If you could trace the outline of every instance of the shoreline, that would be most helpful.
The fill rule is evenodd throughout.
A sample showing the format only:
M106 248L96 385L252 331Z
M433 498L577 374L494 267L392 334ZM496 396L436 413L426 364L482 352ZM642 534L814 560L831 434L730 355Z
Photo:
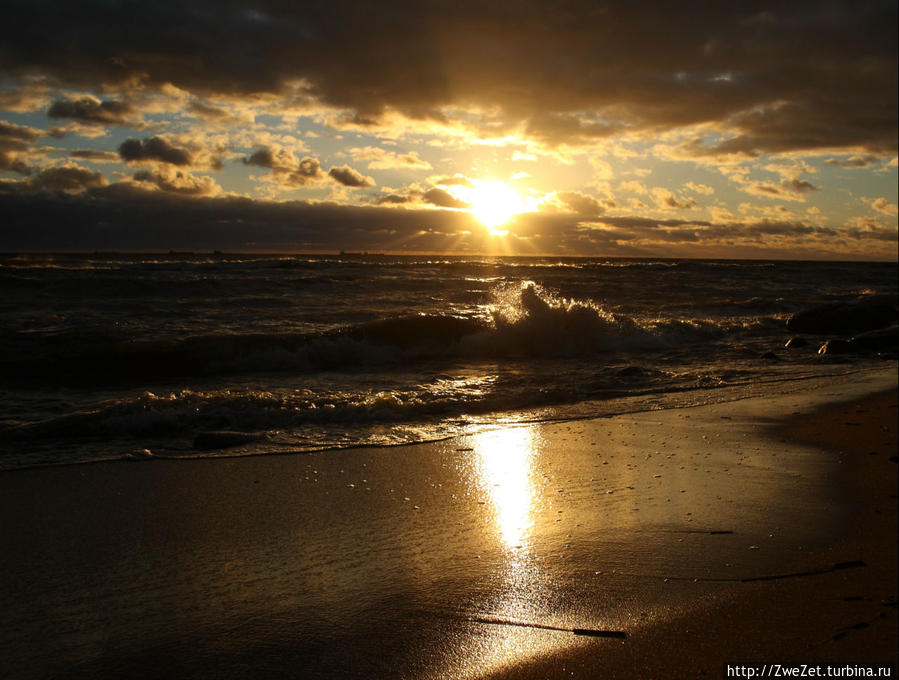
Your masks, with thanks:
M226 444L217 453L200 448L188 448L185 453L161 453L147 449L137 449L116 456L47 462L18 463L7 467L0 465L0 474L29 470L136 462L209 460L223 460L258 457L305 456L344 451L353 451L440 444L504 427L543 426L574 423L662 411L672 411L725 404L772 395L782 396L793 393L821 389L837 384L847 386L856 378L865 383L885 369L868 366L845 366L842 372L771 378L759 382L713 387L698 387L658 393L650 392L599 400L588 400L579 405L565 404L489 413L480 417L482 421L467 424L472 429L418 440L389 442L361 442L347 445L301 446L293 450L274 449L261 451L243 448L240 444L230 446ZM259 438L254 432L209 430L198 432L198 436L207 435L220 438L224 442L236 438L246 438L251 448ZM187 438L184 446L190 446Z
M895 404L895 370L885 369L854 385L838 384L810 395L809 389L685 409L509 427L451 440L387 448L335 450L313 454L40 468L0 472L0 566L5 571L2 646L12 651L0 666L10 677L274 677L283 673L322 677L659 677L720 673L721 658L738 661L764 654L819 658L826 652L876 655L895 642L895 466L879 447L875 456L832 453L798 432L775 428L787 415L817 434L825 421L857 444L869 426L839 424L873 417L895 441L895 408L888 423L888 405L832 406L848 395L855 400L889 386ZM801 578L734 584L733 579L792 572L860 559L868 566ZM623 631L627 640L602 640L569 634L572 629ZM837 409L869 409L842 419L817 409L823 402ZM892 490L853 494L859 483L893 484ZM817 651L801 647L810 639L825 641Z
M689 615L666 621L629 640L629 644L588 649L533 661L481 676L493 680L512 678L623 678L724 677L725 664L823 664L886 663L897 669L897 516L896 509L897 487L897 392L896 387L847 401L823 403L811 413L789 416L767 428L772 440L799 442L819 449L825 455L838 456L853 507L849 530L837 532L833 542L809 552L805 560L811 571L742 582ZM857 428L883 433L859 438Z

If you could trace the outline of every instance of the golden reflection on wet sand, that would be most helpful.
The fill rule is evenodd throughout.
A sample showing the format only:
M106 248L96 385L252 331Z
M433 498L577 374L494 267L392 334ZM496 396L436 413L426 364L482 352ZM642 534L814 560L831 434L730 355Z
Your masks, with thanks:
M489 500L485 505L491 513L504 563L495 575L500 584L492 597L480 603L479 610L465 613L474 624L471 637L457 640L456 663L450 674L454 677L477 677L510 664L552 651L557 651L574 643L571 636L555 631L526 627L528 623L547 623L551 616L546 610L546 602L552 585L540 567L538 555L537 515L544 504L543 490L537 483L536 465L540 452L540 440L537 428L518 426L484 432L472 437L473 461L472 483L485 492Z
M519 550L527 546L533 525L535 487L532 477L532 463L536 454L533 429L528 427L511 427L482 433L473 438L473 446L477 459L479 482L489 494L495 515L498 535L507 549Z

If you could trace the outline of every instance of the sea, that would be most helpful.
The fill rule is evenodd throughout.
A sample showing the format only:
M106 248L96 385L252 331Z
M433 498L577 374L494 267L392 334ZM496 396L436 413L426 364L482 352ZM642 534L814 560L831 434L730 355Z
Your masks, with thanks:
M787 327L789 318L828 306L849 309L897 304L896 263L871 263L585 258L402 256L354 253L336 255L174 254L6 254L0 262L0 469L98 462L285 454L430 441L518 423L600 417L645 410L683 407L761 394L777 385L830 376L845 377L897 359L895 348L818 353L822 344L870 329L856 327L800 333Z

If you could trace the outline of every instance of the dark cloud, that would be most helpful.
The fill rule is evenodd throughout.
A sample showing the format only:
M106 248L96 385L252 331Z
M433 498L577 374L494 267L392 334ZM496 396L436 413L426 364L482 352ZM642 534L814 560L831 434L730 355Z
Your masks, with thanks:
M349 166L345 165L330 168L328 175L337 182L345 186L353 188L371 187L375 185L374 179L363 175Z
M294 170L298 163L297 159L291 152L281 149L273 149L269 147L264 147L253 152L250 156L243 159L242 162L246 165L251 165L270 169L290 171Z
M71 158L99 162L116 162L122 159L120 155L114 152L93 150L91 149L79 149L69 152L68 156Z
M49 173L40 181L0 182L0 210L4 216L4 228L0 232L0 250L46 249L232 249L314 251L336 251L341 249L484 252L490 243L486 230L466 211L341 205L325 203L255 201L235 196L199 197L142 188L141 184L121 183L102 187L102 179L84 170L72 187L94 186L71 196L37 193L37 184L64 186L61 173L53 183ZM844 229L826 228L798 221L755 221L719 223L697 220L657 220L635 217L603 217L587 221L578 215L532 213L520 215L509 225L508 252L619 255L719 254L737 252L757 255L835 252L849 238L883 259L895 256L896 230L872 224Z
M818 190L818 188L807 181L796 178L783 181L783 185L794 191L800 193L805 193Z
M468 203L457 198L445 190L437 187L435 187L423 193L421 197L424 202L440 207L448 208L463 209L469 207Z
M582 143L623 131L656 131L709 122L734 134L725 142L696 152L753 154L797 150L858 148L877 155L895 152L897 119L897 8L894 0L806 2L802 1L729 3L622 2L509 0L493 3L462 0L449 12L443 4L403 0L389 3L312 1L299 4L262 0L252 3L196 0L187 12L182 2L114 3L98 0L15 3L4 12L12 31L5 37L0 67L9 77L50 76L64 84L96 88L107 82L154 87L170 83L191 93L246 95L257 93L284 93L301 81L303 97L345 109L355 125L373 124L391 109L420 121L445 121L453 106L490 112L494 130L519 125L547 144Z
M302 187L322 180L325 176L321 169L320 162L315 158L307 157L297 160L294 154L288 150L268 147L264 147L257 150L242 160L243 164L266 168L272 171L266 178L286 189Z
M160 162L180 166L192 165L192 155L188 150L171 145L164 137L155 136L144 140L128 139L121 143L118 150L121 158L127 162L138 162L147 161Z
M777 184L769 182L746 181L741 183L741 188L748 193L760 196L785 200L801 201L805 201L805 194L819 189L805 180L795 178L784 180Z
M101 173L92 171L77 165L69 163L61 166L57 166L44 169L23 180L13 183L7 187L7 192L11 189L20 193L38 194L46 192L69 194L76 194L92 188L106 187L108 183Z
M0 233L0 248L18 249L50 247L139 249L200 248L274 250L290 249L299 250L383 249L385 236L399 248L413 241L423 228L445 235L476 227L468 214L450 211L356 207L322 203L257 201L239 197L200 198L143 189L141 185L121 183L91 190L87 194L63 201L30 193L19 183L21 190L0 192L0 208L4 215L4 228ZM433 237L419 242L415 249L444 246L442 238Z
M230 118L230 113L223 109L197 101L193 101L188 105L187 110L202 118L214 120L217 120Z
M15 149L19 150L24 149L39 138L43 133L39 130L30 127L13 124L6 121L0 121L0 148L10 150Z
M606 211L606 207L599 200L592 196L578 192L566 191L555 193L556 198L562 203L567 210L581 216L588 217L593 217L601 215Z
M654 187L651 192L654 202L659 209L666 210L690 210L698 208L698 204L693 198L687 197L679 197L671 191L662 187Z
M194 100L187 105L186 111L209 124L223 126L228 126L252 123L254 117L250 114L241 115L239 111L236 113L224 108L200 101Z
M386 204L397 205L413 202L413 199L406 195L392 194L387 194L387 195L380 197L377 203L380 205Z
M48 91L50 87L42 76L24 77L20 82L11 87L7 87L0 90L0 109L22 113L35 111L44 108L49 101Z
M34 142L45 133L41 131L27 126L18 125L4 121L0 121L0 172L11 172L23 175L30 175L33 170L28 161L28 153Z
M18 154L0 149L0 172L11 172L23 175L31 175L32 169L24 159Z
M407 204L426 204L443 208L460 209L465 209L470 207L468 203L457 198L447 191L438 187L434 187L425 191L416 187L408 187L401 193L393 193L383 196L378 200L378 204L390 204L394 205Z
M126 102L111 100L101 100L91 96L83 96L76 99L57 100L47 109L47 116L51 118L65 118L74 120L87 125L134 125L138 124L136 111L132 105Z
M528 135L544 143L554 146L560 144L575 144L608 137L624 130L624 125L620 124L615 125L587 120L581 116L565 114L550 113L534 115L528 122L526 129Z

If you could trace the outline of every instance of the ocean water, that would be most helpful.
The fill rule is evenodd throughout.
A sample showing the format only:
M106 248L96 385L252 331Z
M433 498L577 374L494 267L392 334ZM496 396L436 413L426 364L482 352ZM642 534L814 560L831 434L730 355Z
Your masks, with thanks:
M509 423L587 417L712 402L765 391L772 383L851 373L897 358L894 349L821 355L817 350L825 340L850 337L867 329L858 327L802 334L808 346L786 350L789 317L825 304L896 309L897 275L895 264L632 259L486 258L359 255L322 256L171 254L167 255L8 255L0 258L0 469L109 460L255 455L434 440Z

